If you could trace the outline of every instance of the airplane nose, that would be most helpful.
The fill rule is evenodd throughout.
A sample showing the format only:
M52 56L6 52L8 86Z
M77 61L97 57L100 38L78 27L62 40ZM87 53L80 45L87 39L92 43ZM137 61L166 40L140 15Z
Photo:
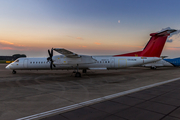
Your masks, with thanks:
M6 69L10 69L10 64L6 66Z

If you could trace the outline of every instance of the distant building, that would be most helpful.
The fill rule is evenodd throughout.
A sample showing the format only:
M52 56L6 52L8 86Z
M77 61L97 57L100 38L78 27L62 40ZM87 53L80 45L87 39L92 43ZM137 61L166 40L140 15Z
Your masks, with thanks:
M18 58L22 57L26 57L26 55L24 54L15 54L11 56L0 56L0 60L14 61L15 60Z

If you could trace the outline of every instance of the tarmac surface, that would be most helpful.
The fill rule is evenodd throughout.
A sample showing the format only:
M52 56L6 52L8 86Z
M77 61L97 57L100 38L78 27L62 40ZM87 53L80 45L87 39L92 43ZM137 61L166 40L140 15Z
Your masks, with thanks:
M101 71L88 71L84 75L83 73L81 78L75 78L71 71L52 70L36 71L17 71L17 74L12 74L11 71L5 69L6 64L0 64L0 120L9 120L16 119L39 113L63 107L94 99L113 94L124 91L129 90L151 84L164 81L171 79L180 77L179 72L180 68L160 68L156 70L152 70L147 68L142 67L117 70ZM118 102L118 98L111 100L103 102L83 108L75 110L80 117L82 109L85 113L82 116L82 120L84 115L89 112L96 113L105 114L109 113L107 118L112 116L112 119L128 119L134 118L138 111L142 112L142 118L150 119L154 115L159 116L158 119L166 115L174 119L178 119L180 117L173 115L168 115L169 111L178 111L178 104L179 106L178 100L173 101L176 105L157 103L162 105L163 112L153 110L147 107L149 104L156 107L156 105L153 99L158 98L155 93L151 93L147 94L149 90L145 90L146 92L144 93L147 98L139 93L130 94L122 97L127 103ZM169 95L168 97L168 91L160 92L161 96L163 96L165 100L169 101L174 100L171 96L171 93L176 96L180 98L178 91L175 87L169 91ZM117 115L115 115L117 109L113 110L109 109L106 109L108 111L99 110L98 106L104 106L103 103L107 103L108 108L112 105L120 107L122 111ZM66 118L71 119L66 116L71 116L71 110L70 112L62 113ZM165 85L164 86L163 90L168 90L171 88ZM147 113L152 113L151 116L146 116ZM122 115L126 115L129 114L129 118ZM179 83L173 84L178 87ZM136 98L141 96L143 98ZM164 117L165 120L169 118ZM135 105L139 105L138 107Z
M180 90L180 77L179 80L171 83L169 83L155 87L145 90L133 93L123 96L112 99L84 107L74 110L59 114L49 117L41 119L42 120L180 120L180 94L179 96Z

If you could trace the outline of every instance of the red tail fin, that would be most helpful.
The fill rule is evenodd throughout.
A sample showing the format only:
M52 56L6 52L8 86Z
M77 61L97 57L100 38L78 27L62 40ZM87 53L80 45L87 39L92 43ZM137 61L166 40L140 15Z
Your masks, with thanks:
M143 50L144 51L139 51L125 54L117 55L114 56L135 56L150 57L160 57L162 51L167 38L170 34L171 33L177 31L175 30L171 29L173 30L166 30L159 33L151 33L150 36L153 36L151 38Z

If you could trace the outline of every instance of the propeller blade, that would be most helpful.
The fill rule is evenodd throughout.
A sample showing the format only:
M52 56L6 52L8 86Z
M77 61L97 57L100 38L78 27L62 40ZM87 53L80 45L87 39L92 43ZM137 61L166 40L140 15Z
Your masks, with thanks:
M56 67L53 63L52 56L53 58L53 47L50 52L50 50L48 50L49 58L48 56L47 60L50 61L50 69L52 69L52 66Z
M53 47L51 50L51 58L53 55Z
M50 50L48 50L48 53L50 57L51 55Z
M52 60L50 64L50 68L52 71Z

